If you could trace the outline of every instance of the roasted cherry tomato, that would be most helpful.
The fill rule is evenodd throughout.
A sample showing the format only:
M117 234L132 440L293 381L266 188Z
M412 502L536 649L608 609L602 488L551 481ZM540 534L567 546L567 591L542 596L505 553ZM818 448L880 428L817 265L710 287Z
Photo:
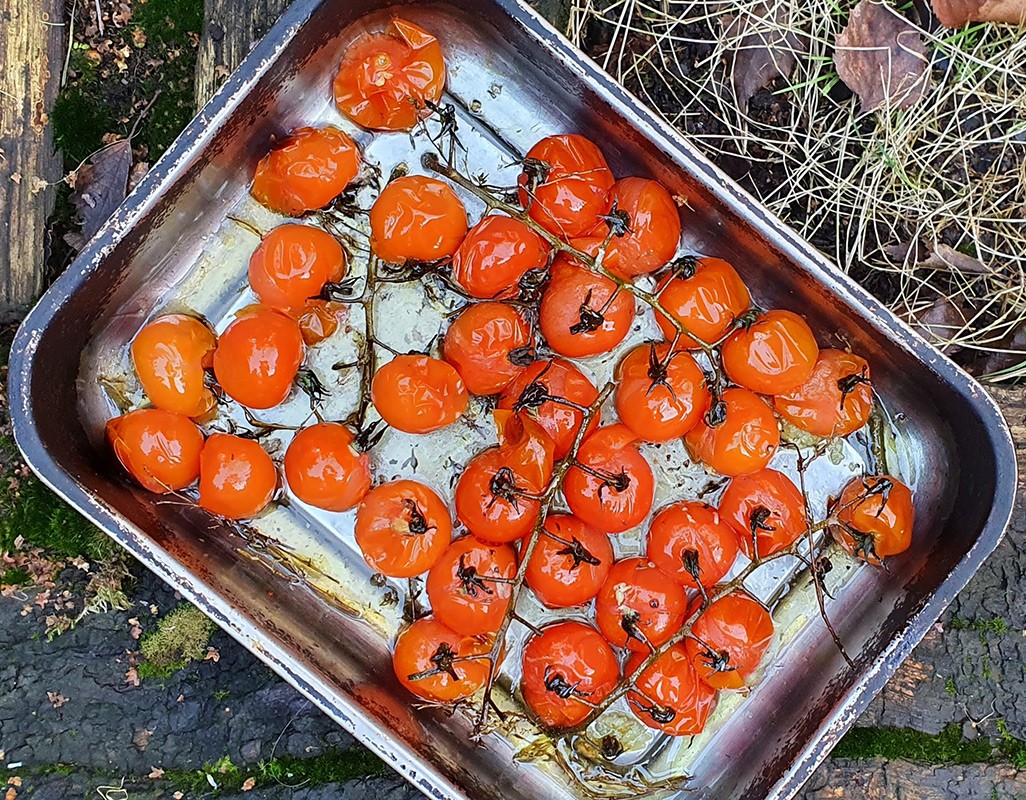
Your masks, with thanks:
M757 668L772 639L774 630L771 617L762 605L745 593L738 591L727 595L712 603L695 622L689 638L685 640L685 648L695 667L699 678L715 689L743 689Z
M641 439L653 442L662 442L681 437L698 424L709 407L710 397L703 372L693 357L685 351L677 350L671 354L669 343L641 345L628 352L618 365L615 376L616 387L615 402L620 419Z
M675 262L673 271L659 285L657 289L662 307L691 334L710 345L725 335L737 319L749 309L750 293L744 283L730 264L719 258L685 258ZM666 339L672 342L678 336L678 329L670 319L657 311L656 319ZM681 334L678 347L691 348L698 346L690 335Z
M422 355L398 355L378 370L372 379L371 392L373 404L385 422L396 429L410 433L427 433L452 424L467 409L468 397L464 383L454 368L444 361Z
M520 290L519 283L526 273L544 268L548 261L550 247L542 237L521 221L497 214L492 214L484 217L470 229L451 261L453 278L471 297L482 299L509 299L517 296Z
M421 483L410 480L396 480L375 487L363 499L358 509L355 530L355 538L367 563L379 572L390 577L409 578L427 571L440 559L450 543L452 530L451 516L445 503L433 490Z
M604 238L611 234L603 261L606 267L624 276L631 277L652 272L664 266L676 253L681 233L681 223L678 209L668 191L656 181L635 177L629 177L616 181L610 193L610 221L601 220L591 234ZM627 215L620 220L616 212Z
M256 200L273 211L288 216L297 216L307 211L323 208L339 195L358 174L360 166L360 153L355 143L347 134L336 128L328 126L319 128L309 127L300 128L273 146L269 153L258 163L251 192Z
M469 697L486 684L490 668L488 657L491 651L491 642L486 638L459 634L433 617L425 617L417 620L399 634L393 655L393 668L400 683L417 696L430 702L451 703Z
M600 216L606 214L610 207L609 191L614 183L614 178L599 148L585 137L573 134L546 137L537 143L528 151L524 164L524 170L519 179L519 199L533 220L551 233L567 239L583 235L594 227Z
M800 490L789 477L774 469L764 469L757 472L732 478L721 499L719 509L722 516L735 530L742 549L749 558L769 556L789 546L807 530L806 505Z
M603 531L617 533L625 531L639 524L650 512L654 495L654 477L649 463L636 447L637 437L622 423L599 428L584 441L577 455L577 464L568 470L563 486L565 499L572 512L585 522Z
M683 645L678 644L669 649L638 675L634 682L634 689L626 696L631 710L645 725L673 736L689 736L701 733L716 703L716 690L698 678L696 670ZM626 674L631 675L644 663L648 654L634 651L627 662Z
M158 408L137 409L106 423L106 434L120 463L144 488L157 493L167 493L185 488L196 480L200 471L200 455L204 442L200 429L186 416Z
M521 689L525 702L544 727L555 729L571 727L583 721L593 707L606 699L616 686L620 675L619 665L615 654L601 634L592 627L578 621L565 621L548 625L528 641L523 653Z
M289 394L304 356L304 341L297 322L287 314L265 305L251 305L237 312L236 318L220 336L213 360L215 376L223 391L242 405L256 409L265 409L280 404Z
M454 320L446 333L443 345L444 358L456 368L468 390L474 395L490 395L502 391L521 373L532 358L531 337L529 327L519 312L509 305L496 302L470 304Z
M427 263L450 257L455 253L467 234L467 215L462 202L450 186L442 181L419 175L409 175L392 180L381 192L370 210L371 245L375 254L383 261L399 264L408 262Z
M553 443L538 423L528 417L522 418L508 411L498 410L494 412L499 433L500 445L485 450L470 459L455 486L455 505L457 517L475 536L489 542L511 542L528 534L535 526L540 509L538 497L545 489L553 471Z
M556 358L549 360L536 362L526 369L510 384L500 397L499 408L516 410L521 416L526 415L536 419L555 444L554 458L563 458L571 448L575 437L585 416L576 408L548 398L560 398L582 407L589 407L598 398L598 391L590 380L575 366L566 360ZM595 414L589 429L594 429L598 423L599 415Z
M144 391L154 406L191 417L201 417L212 411L216 403L212 393L205 384L205 369L211 367L217 340L208 326L196 318L180 314L169 314L157 318L143 327L132 342L131 349L132 360Z
M648 532L646 554L650 561L670 575L686 588L712 587L726 576L736 560L739 550L738 535L713 506L697 501L679 501L662 509L655 515Z
M573 357L582 357L608 352L621 342L629 332L634 319L635 303L633 295L626 291L621 291L613 281L596 274L573 262L561 254L553 262L550 280L542 296L539 317L541 331L551 348L562 355Z
M628 558L615 563L597 596L595 611L598 628L610 643L646 653L669 640L680 629L687 611L687 597L684 589L666 573L643 558Z
M732 388L724 391L719 402L714 402L702 420L686 434L685 440L690 456L723 475L734 476L754 472L765 467L775 453L780 441L779 425L768 404L756 394L745 389Z
M346 254L338 240L323 230L306 225L286 224L273 229L265 236L250 258L248 274L250 284L261 303L295 315L301 313L308 299L319 295L326 283L340 281L346 272Z
M903 483L890 475L874 475L854 479L845 486L839 498L832 502L830 512L836 523L830 527L835 540L848 552L870 563L880 565L884 558L904 552L910 545L914 522L914 513L911 490Z
M431 106L440 100L445 82L445 68L441 46L434 36L410 21L394 18L384 32L364 35L351 44L345 52L333 85L335 101L343 114L364 128L389 131L412 129L418 120L430 114Z
M306 301L299 313L297 320L306 346L313 346L334 334L340 323L348 317L348 306L342 303L317 299L311 299Z
M230 519L244 519L256 516L270 503L278 487L278 471L270 457L255 440L242 438L234 435L216 433L207 438L200 456L199 505L215 514Z
M321 422L300 430L290 442L284 458L284 470L289 487L301 501L326 510L339 512L354 508L368 492L371 480L369 457L357 449L353 432L344 425L332 422Z
M834 349L821 349L810 378L793 391L774 397L774 404L778 413L796 426L817 436L846 436L867 424L872 407L873 397L868 363L857 355Z
M613 550L608 535L588 525L573 515L551 514L546 518L544 528L528 561L524 580L543 604L550 608L567 608L588 602L595 596L607 577L613 562Z
M724 368L729 378L742 387L764 394L776 395L794 391L810 378L817 360L819 351L814 335L806 322L798 315L786 310L772 310L759 315L751 324L746 323L729 337L722 346L722 359Z
M508 545L483 543L474 537L467 536L452 543L428 573L426 588L432 609L437 619L460 633L475 635L495 633L500 626L511 598L511 584L517 571L516 555Z

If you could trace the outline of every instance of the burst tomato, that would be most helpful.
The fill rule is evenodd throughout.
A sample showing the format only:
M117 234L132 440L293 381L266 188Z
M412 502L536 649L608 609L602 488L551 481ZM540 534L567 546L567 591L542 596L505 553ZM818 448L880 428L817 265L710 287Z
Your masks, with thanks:
M655 515L648 532L646 554L650 561L670 575L687 589L698 589L700 582L703 587L712 587L726 576L736 560L739 550L738 535L713 506L697 501L679 501L662 509Z
M687 611L687 597L684 589L666 573L643 558L628 558L615 563L596 598L595 614L598 627L606 639L614 645L645 652L666 642L680 629Z
M550 608L567 608L588 602L595 596L607 577L613 561L613 550L608 535L588 525L573 515L551 514L545 520L544 529L528 561L524 580L543 604Z
M495 302L484 302L470 305L455 318L445 335L443 349L445 359L456 368L468 390L474 395L490 395L503 391L524 369L524 358L530 359L531 336L529 327L519 312L509 305Z
M370 210L371 246L375 254L383 261L399 264L410 262L426 263L453 256L467 234L467 215L462 202L450 186L442 181L419 175L409 175L392 180L381 192Z
M142 486L150 491L163 494L185 488L196 480L200 471L200 455L204 442L200 429L186 416L159 408L145 408L109 420L106 425L106 435L120 463Z
M762 605L745 593L738 591L727 595L712 603L695 622L689 638L685 640L685 648L696 669L699 678L712 687L718 689L743 689L759 665L772 640L774 630L771 617Z
M675 264L673 272L661 281L657 289L661 304L670 316L680 322L687 331L706 343L714 343L726 334L737 318L747 311L750 303L750 292L729 262L714 258L686 258ZM679 332L668 316L656 312L656 321L668 341L673 341ZM681 335L678 347L691 348L698 346L690 335Z
M230 519L244 519L256 516L270 503L278 487L278 471L270 457L256 441L227 434L214 433L206 440L200 456L199 505L215 514Z
M628 693L627 700L632 711L645 725L673 736L689 736L701 733L716 703L716 690L698 678L696 670L683 645L678 644L666 651L638 675L634 682L634 689ZM647 654L633 651L627 663L626 674L631 675L645 662Z
M759 315L753 322L744 325L730 336L722 345L722 358L724 369L732 381L743 387L763 394L776 395L793 391L809 379L815 366L819 351L814 335L806 322L798 315L786 310L772 310Z
M220 336L213 360L214 373L219 384L225 393L241 404L250 408L265 409L280 404L289 394L304 356L304 344L302 334L296 321L285 313L264 305L251 305L237 312L236 318Z
M454 368L444 361L422 355L411 354L397 356L378 370L372 379L371 392L373 404L385 422L397 430L420 434L437 430L455 422L467 407L468 395L462 380Z
M710 398L703 371L691 355L681 349L670 353L670 344L640 345L627 353L617 367L614 380L617 384L615 402L620 419L641 439L653 442L663 442L682 437L698 423L709 408Z
M445 503L433 490L421 483L410 480L396 480L375 487L363 499L358 509L355 527L355 538L367 563L377 571L390 577L409 578L429 570L441 557L450 543L452 528L451 516Z
M414 622L398 635L393 656L393 667L399 682L415 695L430 702L450 703L470 697L486 683L490 669L488 658L491 650L491 642L485 638L459 634L433 617L425 617Z
M305 428L298 432L289 445L284 458L284 471L290 489L303 502L330 511L345 511L357 505L369 491L371 479L369 457L357 449L353 432L344 425L332 422L321 422Z
M626 214L627 221L626 232L618 236L615 220L612 226L613 234L609 241L603 263L608 268L628 278L652 272L664 266L676 253L681 233L681 223L678 209L668 191L656 181L635 177L629 177L616 181L610 193L611 209ZM605 239L611 226L601 220L591 235Z
M131 353L134 366L145 393L154 406L191 417L201 417L212 411L216 404L212 393L205 384L205 370L211 366L217 342L213 333L207 325L196 318L180 314L169 314L157 318L143 327L132 342Z
M870 563L880 565L883 559L905 551L910 545L914 522L914 513L911 490L903 483L890 475L874 475L854 479L845 486L840 496L831 505L830 513L837 523L830 527L835 540L848 552Z
M346 272L346 254L338 240L326 232L308 225L286 224L273 229L265 236L250 258L248 273L249 282L261 303L295 315L301 313L307 301L320 293L326 283L340 281Z
M308 347L312 347L335 333L341 321L348 317L348 306L341 303L316 299L311 299L306 301L302 308L297 319L304 342Z
M799 489L792 480L782 473L772 469L764 469L757 472L733 478L722 496L719 509L722 516L736 531L741 548L749 558L769 556L788 547L807 530L806 503Z
M508 545L484 543L469 535L452 543L428 573L426 589L433 611L437 619L460 633L471 635L494 634L500 627L511 598L511 584L517 572L516 554Z
M529 271L542 269L547 265L550 249L548 243L527 225L521 221L497 214L489 214L471 228L453 257L451 266L454 280L472 297L480 299L507 299L515 297L519 292L519 282Z
M809 379L792 391L775 397L774 404L778 413L796 426L817 436L847 436L865 425L872 409L873 396L868 363L857 355L834 349L822 349Z
M735 476L757 471L765 467L775 453L780 441L779 425L768 404L756 394L745 389L733 388L724 391L719 403L714 402L702 420L685 435L685 443L692 458L701 462L723 475Z

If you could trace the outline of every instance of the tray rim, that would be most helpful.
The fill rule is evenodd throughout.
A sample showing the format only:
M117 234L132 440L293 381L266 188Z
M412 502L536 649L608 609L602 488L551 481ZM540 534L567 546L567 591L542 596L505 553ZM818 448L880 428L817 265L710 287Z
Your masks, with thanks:
M36 349L49 320L176 180L282 52L324 0L295 0L202 109L75 259L42 296L20 325L11 347L8 388L14 437L29 466L47 486L203 611L236 640L426 795L444 800L465 800L465 793L376 720L366 717L356 703L337 693L317 673L291 658L275 640L234 610L216 590L198 581L175 560L161 559L149 536L97 497L90 496L43 445L32 414L30 389ZM804 265L824 288L847 305L861 310L875 332L907 350L972 407L989 436L988 445L996 457L994 502L977 538L956 566L971 566L970 571L952 569L822 721L815 734L766 795L779 800L792 798L997 546L1010 522L1018 480L1015 445L996 401L972 378L726 175L665 120L606 73L523 0L488 0L533 35L550 54L577 75L658 147L686 165L721 203L757 222L754 229L789 258Z

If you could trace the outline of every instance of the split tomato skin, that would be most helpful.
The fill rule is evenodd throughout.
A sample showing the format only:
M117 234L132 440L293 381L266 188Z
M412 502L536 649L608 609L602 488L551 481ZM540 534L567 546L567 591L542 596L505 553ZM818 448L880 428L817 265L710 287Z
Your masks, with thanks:
M295 217L309 211L324 208L356 178L360 168L360 153L354 141L344 132L334 127L327 126L319 128L305 127L295 130L271 149L257 165L251 192L255 199L269 209L283 215Z
M386 423L397 430L415 434L429 433L454 423L465 412L469 399L465 385L456 370L445 361L418 354L398 355L376 372L371 384L371 398L376 409Z
M204 445L203 434L195 423L184 415L158 408L146 408L136 410L110 420L106 423L106 435L118 460L139 484L149 491L162 494L180 490L194 483L200 474L200 455Z
M774 629L771 617L763 606L744 592L736 591L715 601L698 617L692 628L692 636L685 640L684 647L695 668L699 678L714 689L745 689L773 639Z
M429 114L431 104L437 104L443 92L446 74L442 50L438 40L429 32L409 21L394 18L383 32L366 34L348 46L333 83L335 102L342 113L361 127L382 131L411 130L418 121Z
M595 610L597 626L607 640L613 645L647 653L651 647L659 647L678 632L686 615L688 605L686 591L666 573L643 558L627 558L615 563L597 596Z
M488 300L512 299L519 294L519 281L530 271L543 269L549 261L550 246L541 236L520 220L497 214L488 214L470 229L454 255L451 263L453 278L460 287L473 298Z
M759 557L769 556L786 548L795 542L807 529L806 504L800 490L790 478L777 470L764 469L757 472L733 478L722 496L719 509L722 516L736 532L741 548L747 557L753 558L757 553Z
M593 599L607 578L614 559L613 549L608 535L588 525L572 515L552 514L546 518L544 528L528 561L525 576L525 582L542 604L549 608L567 608L584 604Z
M661 304L668 314L682 324L688 332L707 344L712 344L720 340L749 308L751 301L750 293L742 279L728 262L715 258L700 258L685 261L682 267L664 278L656 288ZM665 338L672 343L679 332L671 319L657 311L656 320ZM688 349L700 346L691 336L684 334L679 337L678 346Z
M408 262L427 263L450 257L455 253L466 236L468 228L467 214L462 202L451 187L441 180L419 175L409 175L392 180L381 192L370 210L371 248L382 261L401 265Z
M304 356L304 341L298 323L287 314L265 305L251 305L238 312L235 319L221 335L213 359L214 373L219 384L226 394L244 406L254 409L266 409L278 405L288 397Z
M529 348L531 341L530 328L520 313L510 305L496 302L483 302L469 305L455 318L445 335L443 349L445 359L456 368L468 390L475 395L493 395L505 389L526 368L516 363L514 352Z
M205 323L194 317L180 314L166 314L144 325L131 344L132 361L144 392L154 406L190 417L204 417L214 409L217 402L205 382L205 370L211 366L217 343L215 335Z
M670 355L670 344L639 345L627 353L618 365L615 374L616 389L615 402L619 417L640 439L651 442L663 442L682 437L699 423L709 407L711 400L702 369L689 353L679 350Z
M669 192L657 181L636 177L628 177L616 181L610 192L611 209L626 213L629 219L628 231L621 236L614 235L609 241L603 263L609 269L625 277L631 278L657 270L667 264L677 251L681 233L681 222L678 208ZM609 229L608 224L601 220L592 234L605 238Z
M740 551L737 533L715 508L704 502L683 500L665 507L655 515L648 532L646 554L650 561L687 589L711 588L726 576L735 562Z
M297 433L287 448L284 459L284 469L289 488L302 502L333 512L346 511L356 506L369 491L371 479L369 457L356 448L354 433L344 425L332 422L322 422L304 428Z
M627 694L628 704L635 716L647 726L672 736L692 736L702 732L710 715L716 704L717 691L699 678L693 663L682 643L669 649L638 675L634 682L634 689ZM648 653L633 651L624 670L628 676L634 674L647 658Z
M429 702L446 704L465 699L483 687L487 680L490 669L487 657L491 650L491 643L486 638L459 634L434 617L422 617L399 633L393 653L393 669L400 683L414 695ZM459 660L449 664L451 671L443 668L446 657Z
M601 703L613 692L620 676L619 664L613 651L599 632L589 625L574 620L550 624L530 639L524 649L522 664L521 692L525 702L542 725L550 729L561 729L575 726L586 718L594 705Z
M426 572L441 558L450 543L452 531L451 515L444 501L428 486L412 480L395 480L375 487L366 494L359 505L355 527L355 537L366 562L374 569L387 576L395 578L410 578Z
M305 302L297 316L297 320L304 342L309 348L330 337L337 331L339 324L349 316L349 307L341 303L317 299L310 299Z
M200 456L199 505L218 516L234 520L247 519L259 515L271 502L278 487L278 471L270 457L256 441L228 434L214 433L207 439Z
M872 410L873 394L868 363L858 355L835 349L821 349L811 375L805 382L792 391L774 397L774 406L782 417L801 429L820 437L846 436L865 426Z
M904 552L910 546L914 523L914 509L911 490L897 478L889 475L871 475L852 479L844 488L841 494L831 505L830 512L837 521L830 529L837 543L849 553L871 564L880 565L885 558Z
M778 448L780 440L779 424L770 407L762 398L747 389L729 388L722 393L722 418L715 426L709 423L715 409L711 408L701 421L685 435L685 443L692 458L701 462L720 474L732 477L751 473L765 468Z
M484 543L472 536L466 536L451 543L442 556L429 571L426 583L426 591L436 618L459 633L470 635L494 634L500 627L511 599L511 582L517 571L517 561L515 553L509 545Z
M339 282L345 275L347 263L345 252L337 239L321 229L306 225L286 224L277 227L268 232L251 256L248 271L249 282L261 303L298 317L308 300L319 295L327 282Z
M812 374L819 354L819 349L813 333L807 323L795 313L777 309L760 314L754 321L736 330L723 344L721 353L724 369L730 379L740 386L762 394L777 395L793 391L807 381Z

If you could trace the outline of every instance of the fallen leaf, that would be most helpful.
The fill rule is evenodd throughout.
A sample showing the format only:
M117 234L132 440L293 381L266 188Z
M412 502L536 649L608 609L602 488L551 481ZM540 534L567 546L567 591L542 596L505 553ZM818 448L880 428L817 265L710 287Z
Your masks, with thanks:
M173 796L174 800L183 800L184 796L183 792L180 791L176 791Z
M66 697L59 693L48 691L47 696L50 702L54 708L59 708L67 702L69 698Z
M12 787L7 789L5 796L5 800L16 800L18 794L15 788Z
M208 646L207 651L204 657L204 661L212 661L215 663L219 662L220 657L219 652L216 648L212 646Z
M972 274L989 274L992 270L976 258L965 254L943 243L934 245L928 257L919 262L919 266L943 270L950 272L954 271Z
M140 679L137 668L133 666L129 668L126 672L125 678L126 684L133 686L140 686Z
M147 777L154 779L158 779L164 777L165 772L162 768L156 767L152 767L150 772Z
M254 777L249 777L242 783L241 790L245 792L251 791L256 785L256 781Z
M834 59L839 78L860 97L862 110L867 112L880 108L907 108L919 101L926 93L929 83L929 60L920 30L887 6L872 0L861 0L851 13L847 27L836 37Z
M132 740L134 745L138 750L143 751L146 749L152 736L153 731L144 728L136 731Z
M1006 336L993 346L993 351L986 354L979 362L972 365L972 374L986 376L1026 364L1026 322L1017 326L1011 334Z
M8 784L18 788L22 787L22 778L19 776L13 776L8 779Z
M70 198L76 209L81 227L81 233L66 234L65 238L69 245L80 250L94 235L126 196L129 171L131 166L131 145L126 139L114 143L93 155L88 164L78 169L74 189Z
M132 192L145 176L149 170L150 162L140 161L133 165L130 171L128 179L127 192Z
M801 41L790 21L792 4L762 0L757 5L739 11L727 24L724 34L725 41L736 41L737 45L728 56L726 68L731 80L737 103L743 108L758 91L769 86L778 77L789 77L795 65L797 54L802 51Z
M938 19L945 27L959 28L971 21L1005 23L1022 26L1026 20L1026 2L1022 0L931 0L931 4Z
M960 346L951 343L951 338L963 330L973 313L969 304L961 294L951 298L931 290L930 294L920 297L912 306L906 303L896 309L896 313L907 321L911 327L940 350L950 355L961 350Z

